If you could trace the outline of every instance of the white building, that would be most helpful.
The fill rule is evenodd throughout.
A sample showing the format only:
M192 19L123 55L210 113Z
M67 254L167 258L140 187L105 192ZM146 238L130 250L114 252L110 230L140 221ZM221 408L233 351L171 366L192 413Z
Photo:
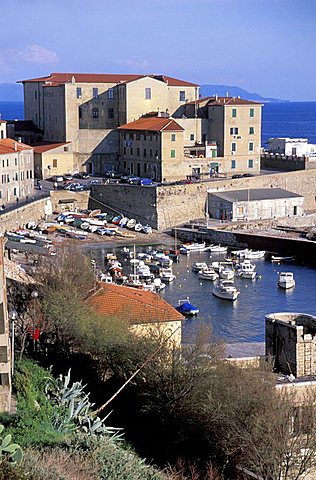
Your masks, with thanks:
M281 137L279 138L271 138L267 141L269 146L268 149L269 153L279 154L281 155L302 157L303 156L311 156L316 155L316 144L308 144L308 139L304 138L293 138Z

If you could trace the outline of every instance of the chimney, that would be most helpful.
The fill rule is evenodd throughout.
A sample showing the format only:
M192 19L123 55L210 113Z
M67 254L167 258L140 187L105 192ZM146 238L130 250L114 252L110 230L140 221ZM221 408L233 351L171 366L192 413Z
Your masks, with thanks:
M17 151L18 150L17 146L17 142L14 142L14 150Z

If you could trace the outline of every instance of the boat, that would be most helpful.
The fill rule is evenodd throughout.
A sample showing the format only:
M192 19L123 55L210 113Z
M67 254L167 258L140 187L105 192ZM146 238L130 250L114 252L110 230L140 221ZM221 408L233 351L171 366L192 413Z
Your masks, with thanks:
M136 274L130 274L125 284L127 286L135 288L143 288L143 281L142 283L138 275Z
M207 248L211 251L211 253L219 254L226 253L228 247L223 246L219 245L211 245Z
M146 234L151 234L152 232L152 227L148 225L144 225L146 226L143 226L142 232Z
M137 223L135 219L131 219L127 222L126 227L130 229L134 229L136 224Z
M189 300L188 296L185 300L179 300L178 304L179 305L175 307L176 310L184 316L193 316L199 313L199 309L191 304L189 301Z
M271 257L271 261L276 263L287 262L295 261L296 257L294 256L276 256L272 255Z
M219 277L222 279L227 280L231 280L234 278L235 274L234 270L229 266L227 265L221 265L219 268Z
M239 250L235 250L230 252L232 256L242 257L246 255L245 254L249 252L251 250L247 249L241 249Z
M249 251L245 253L244 258L247 259L260 259L265 257L265 255L266 251L255 251L249 250Z
M256 276L255 268L257 268L248 260L246 259L238 265L238 275L242 278L250 279L254 279Z
M89 213L89 217L94 217L100 214L101 214L101 209L97 209L93 210Z
M171 267L173 263L173 260L168 256L163 253L158 252L153 255L153 260L158 261L161 266L164 267Z
M165 282L169 283L175 280L176 276L173 273L172 268L168 267L170 268L162 268L159 273L159 275L162 281Z
M119 225L122 218L122 216L120 215L115 216L112 220L112 223L115 225Z
M140 223L136 223L134 227L134 230L137 232L141 232L143 229L143 225Z
M166 286L166 284L162 282L161 278L159 277L157 277L153 279L153 283L155 286L156 291L160 291L164 289Z
M124 227L126 226L129 220L127 217L124 217L120 220L119 225L119 226L123 228Z
M188 254L191 252L205 251L206 247L205 246L205 242L201 242L203 243L193 243L183 244L180 248L180 253L184 254Z
M191 267L192 271L197 272L199 272L200 271L208 268L208 265L204 262L197 262L193 263Z
M126 258L131 258L133 254L132 253L128 247L123 247L123 249L121 251L122 256Z
M278 278L278 286L283 289L289 289L295 287L295 281L294 276L292 272L280 272Z
M218 272L217 274L214 269L209 267L209 268L201 270L198 273L198 278L205 280L208 280L213 281L219 278Z
M235 286L233 281L229 280L221 280L218 284L214 285L213 290L213 294L219 298L233 301L237 299L240 292L239 292Z

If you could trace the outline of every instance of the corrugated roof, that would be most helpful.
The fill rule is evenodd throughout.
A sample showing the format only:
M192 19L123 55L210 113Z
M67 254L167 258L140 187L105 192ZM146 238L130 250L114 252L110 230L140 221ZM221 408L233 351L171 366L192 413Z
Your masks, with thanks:
M216 97L210 97L208 101L208 106L224 106L229 105L227 106L250 105L262 105L262 103L244 99L236 97L218 97L214 96Z
M162 81L168 85L173 86L197 86L199 85L171 77L163 75L122 74L95 74L73 73L63 73L55 72L45 77L31 78L33 79L22 80L19 82L45 82L47 86L57 86L66 83L71 83L74 78L76 83L118 83L134 81L141 78L150 77Z
M68 144L72 142L54 143L43 143L45 142L38 144L34 145L34 153L42 153Z
M98 291L88 298L87 303L99 314L106 317L125 317L129 322L137 324L174 321L182 320L183 316L173 307L155 293L129 287L112 284L100 283Z
M18 152L25 150L33 149L33 147L22 143L10 138L5 138L7 139L1 139L0 142L0 154L7 154L11 153Z
M142 117L137 120L121 126L117 128L123 130L158 131L183 131L184 129L174 120L169 118L155 117Z
M275 199L292 198L298 197L303 199L303 196L280 188L261 188L257 189L249 189L237 190L218 192L208 192L213 195L224 200L233 202L248 201L255 201Z

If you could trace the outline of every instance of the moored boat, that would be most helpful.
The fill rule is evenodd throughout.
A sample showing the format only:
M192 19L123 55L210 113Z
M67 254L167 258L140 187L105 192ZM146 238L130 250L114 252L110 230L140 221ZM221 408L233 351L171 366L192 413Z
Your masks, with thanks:
M295 281L294 276L292 272L280 272L278 278L278 286L283 289L289 289L294 287L296 282Z
M222 254L227 252L227 247L219 245L211 245L207 248L212 252L210 253L217 254Z
M208 268L208 264L207 266L206 262L194 262L191 267L192 271L197 272L204 270Z
M180 248L180 253L185 254L187 254L191 252L205 251L206 247L204 242L200 243L193 243L183 244Z
M254 264L253 263L252 265L250 261L245 259L243 262L242 262L237 266L238 270L238 274L241 278L250 279L254 279L256 276L255 268L256 270L256 268Z
M180 313L185 316L193 316L199 313L199 309L193 305L189 302L189 298L188 297L184 300L179 300L179 305L174 308Z
M217 274L213 268L209 268L201 270L198 273L198 278L205 280L213 281L219 278L219 275Z
M172 268L161 268L159 275L162 281L165 282L169 283L175 280L176 276L173 273Z
M128 220L128 221L126 225L126 227L130 229L134 229L137 222L136 223L136 219L132 219Z
M233 301L237 299L240 292L238 291L233 282L234 281L228 280L221 280L218 284L214 285L213 290L213 294L219 298Z

